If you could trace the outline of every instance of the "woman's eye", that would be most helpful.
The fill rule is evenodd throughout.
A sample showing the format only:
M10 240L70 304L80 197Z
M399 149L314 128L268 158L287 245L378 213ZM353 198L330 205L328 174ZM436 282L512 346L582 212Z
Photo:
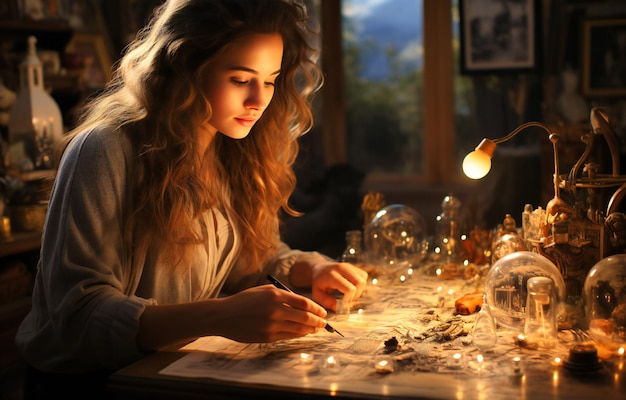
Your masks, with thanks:
M232 78L231 80L234 84L239 85L244 85L248 83L248 81L244 80L243 80Z
M271 86L273 87L275 86L275 82L265 82L266 87L267 86Z

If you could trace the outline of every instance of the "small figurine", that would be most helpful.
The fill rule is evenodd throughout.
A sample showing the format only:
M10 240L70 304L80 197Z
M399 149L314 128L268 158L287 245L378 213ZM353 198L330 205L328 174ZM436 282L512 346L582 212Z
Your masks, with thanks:
M370 191L364 196L362 204L362 209L364 217L364 229L372 219L377 212L383 208L385 204L384 197L381 193L377 192L372 192Z

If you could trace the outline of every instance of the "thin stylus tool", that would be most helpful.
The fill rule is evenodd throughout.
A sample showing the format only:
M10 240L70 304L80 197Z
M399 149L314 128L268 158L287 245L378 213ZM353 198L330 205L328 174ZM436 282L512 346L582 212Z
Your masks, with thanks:
M282 283L276 278L270 274L268 274L267 277L268 281L270 281L274 286L278 288L289 292L294 293L294 292ZM326 330L331 333L336 333L343 337L345 336L342 334L334 328L328 323L327 323L325 327Z

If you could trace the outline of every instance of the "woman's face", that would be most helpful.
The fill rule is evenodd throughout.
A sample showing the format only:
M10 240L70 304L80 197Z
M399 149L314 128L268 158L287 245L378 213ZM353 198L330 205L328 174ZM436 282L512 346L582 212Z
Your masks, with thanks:
M254 124L261 116L273 97L274 91L274 84L280 72L283 52L283 40L279 34L252 34L235 43L209 68L208 87L207 95L212 108L212 114L208 129L211 134L219 132L233 139L245 138Z

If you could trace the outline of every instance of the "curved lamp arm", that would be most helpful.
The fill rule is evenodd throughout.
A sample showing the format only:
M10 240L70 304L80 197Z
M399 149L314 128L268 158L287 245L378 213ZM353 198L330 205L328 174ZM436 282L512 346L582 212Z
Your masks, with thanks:
M504 137L497 139L483 139L476 148L465 157L463 161L463 170L466 176L472 179L480 179L487 175L491 167L491 159L497 144L505 142L511 139L528 127L537 127L541 128L547 132L550 137L554 133L544 124L537 122L528 122L521 125ZM555 148L555 166L557 166L557 157ZM555 168L555 174L558 172Z

